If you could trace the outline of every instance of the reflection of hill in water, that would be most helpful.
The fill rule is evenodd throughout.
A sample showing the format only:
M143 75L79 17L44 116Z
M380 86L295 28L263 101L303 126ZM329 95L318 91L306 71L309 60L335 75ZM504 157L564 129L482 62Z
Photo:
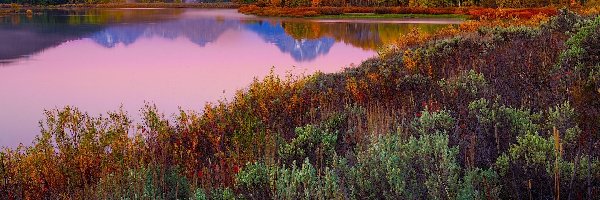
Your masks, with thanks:
M282 23L286 33L292 37L297 39L304 38L321 38L326 37L333 38L338 41L368 50L375 50L379 46L385 44L389 44L395 41L415 28L418 28L426 32L435 32L448 25L430 24L404 24L382 23L325 23L310 21L291 21Z
M151 24L118 25L107 28L92 35L91 37L94 41L103 46L109 48L113 47L117 44L121 43L127 45L134 43L138 39L142 37L158 37L170 39L174 39L178 37L183 37L187 38L194 43L202 47L211 42L213 42L228 29L234 28L239 26L239 21L235 20L219 20L208 18L202 18L200 19L184 19L159 23Z
M170 39L184 37L201 47L215 41L226 31L232 29L244 29L257 33L262 40L278 47L281 52L291 55L293 59L299 62L313 60L319 56L328 54L335 41L339 41L368 50L374 50L380 45L392 42L415 26L427 30L434 31L445 25L401 24L359 23L327 23L304 20L266 22L262 21L245 21L238 18L217 17L218 15L205 15L201 17L189 17L177 18L183 10L110 10L56 11L49 12L29 18L23 15L0 18L0 62L7 62L51 48L70 40L75 40L88 37L104 47L111 48L119 44L129 45L144 37L158 37ZM188 11L192 12L204 12L202 11Z
M137 23L147 21L160 21L183 12L179 10L116 10L51 10L41 13L29 17L25 15L13 15L0 17L0 50L0 63L9 63L15 60L31 55L36 54L46 49L55 47L65 42L73 40L78 40L91 34L102 30L111 24L118 23Z
M139 37L161 37L171 39L179 37L185 37L201 47L215 40L228 29L243 27L258 34L264 41L278 47L281 52L289 54L297 61L310 61L321 55L326 55L335 42L339 41L368 50L375 50L378 46L396 41L400 37L414 28L419 28L428 32L436 31L447 25L425 24L405 24L351 23L325 23L310 21L280 22L250 21L246 22L237 20L218 20L214 18L197 18L195 19L183 19L152 24L117 25L103 30L91 36L94 41L106 47L113 47L119 43L127 45L134 43Z
M378 24L356 23L330 23L308 22L302 21L304 22L283 22L283 27L285 27L286 32L294 38L318 38L327 37L335 39L335 41L340 41L358 47L365 49L375 49L374 46L382 44L377 29L372 28Z
M2 60L7 61L12 60L38 53L48 48L51 48L59 45L65 42L78 39L83 35L91 33L101 29L98 27L82 27L78 28L66 27L62 28L56 27L59 31L51 33L42 33L19 28L8 30L0 28L0 54L0 63Z
M79 39L83 36L101 30L103 26L93 25L77 26L55 21L51 24L47 23L37 23L40 21L50 21L47 16L38 16L30 20L22 16L10 16L12 17L0 18L0 61L10 62L10 60L21 58L25 56L35 54L45 49L54 47L71 40Z
M212 18L200 18L198 19L184 19L153 24L119 25L107 28L92 35L91 38L97 43L105 47L110 48L115 46L120 43L127 45L131 44L141 37L160 37L169 39L173 39L179 37L184 37L201 47L216 40L219 36L227 30L240 27L243 24L237 20L219 20ZM317 56L327 54L335 41L331 37L326 37L315 39L295 39L285 32L281 25L273 25L266 23L259 22L244 25L244 27L258 34L266 42L273 44L279 48L282 52L290 54L296 61L307 61L315 59Z
M275 44L282 52L291 54L292 57L297 61L309 61L315 59L319 55L324 55L328 53L335 41L333 38L327 37L323 37L315 39L295 39L288 34L280 24L275 25L264 22L259 22L257 23L251 23L246 25L246 28L255 32L264 40L269 43Z

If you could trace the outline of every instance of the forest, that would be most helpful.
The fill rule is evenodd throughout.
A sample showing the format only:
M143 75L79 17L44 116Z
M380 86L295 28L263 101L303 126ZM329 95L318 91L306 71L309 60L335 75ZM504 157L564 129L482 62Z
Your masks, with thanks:
M542 13L527 19L503 19L473 20L432 33L415 29L380 51L380 55L337 73L279 77L273 74L255 81L232 98L205 105L201 112L184 110L172 115L161 114L155 105L149 103L140 110L144 119L136 123L122 108L96 117L74 107L45 110L45 120L39 121L40 133L32 143L0 150L0 198L5 199L561 199L594 199L600 195L600 22L598 8L576 13L562 8L551 16Z

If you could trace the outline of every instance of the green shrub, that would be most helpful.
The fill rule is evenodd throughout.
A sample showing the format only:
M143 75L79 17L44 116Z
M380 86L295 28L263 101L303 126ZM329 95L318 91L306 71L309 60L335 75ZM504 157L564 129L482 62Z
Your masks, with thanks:
M500 193L502 189L501 184L499 180L498 174L492 169L483 170L478 168L466 171L461 182L460 189L458 193L457 199L500 199Z
M335 149L337 141L337 131L332 133L316 126L310 125L296 128L297 137L288 143L282 146L279 151L279 155L286 163L290 164L294 162L299 162L307 158L310 162L321 166L329 164L333 161L333 157L335 153Z
M514 161L523 161L522 166L541 169L551 169L551 166L554 161L554 146L553 141L544 138L536 133L527 132L529 133L517 137L517 144L512 145L509 151L509 157Z
M320 172L306 159L298 168L294 160L292 167L280 166L267 166L262 163L256 163L248 165L237 175L237 186L240 191L243 198L250 199L336 199L340 199L339 193L340 191L338 178L334 170L328 167Z
M420 113L420 116L413 121L413 126L416 131L417 135L423 135L437 133L449 133L453 129L455 125L455 121L448 111L444 110L439 111L435 112L430 111L426 109Z
M460 73L456 78L445 80L447 79L441 79L438 83L443 90L448 93L456 93L462 95L468 95L474 97L481 93L481 92L487 88L487 83L485 77L480 73L475 72L474 70L468 70L470 71Z
M194 191L193 198L191 199L196 200L206 200L208 199L206 194L202 188L198 188Z
M179 169L176 167L172 167L164 171L157 167L143 167L141 168L128 170L122 174L116 174L114 173L102 178L98 183L96 187L96 197L102 199L185 199L189 199L191 196L189 183L186 177L181 175Z
M402 139L401 133L396 133L375 137L372 143L363 151L357 152L357 157L353 164L349 164L344 158L340 162L340 170L344 172L346 186L353 199L367 199L378 198L395 199L399 197L403 199L420 199L424 198L437 199L452 199L456 197L458 191L460 167L456 161L456 156L459 148L448 146L448 136L442 133L436 132L421 135L417 138L412 136L407 139Z
M272 169L268 168L264 163L259 163L257 162L252 164L247 164L236 176L236 186L238 190L243 197L247 199L272 199L270 188L270 174Z
M575 74L575 76L585 84L595 88L594 89L600 88L600 17L582 23L582 27L566 42L568 49L561 54L562 66L568 69L572 69Z
M577 145L577 141L580 136L582 130L579 127L575 110L567 100L565 103L561 104L549 109L547 113L546 125L545 129L549 132L556 128L560 134L562 139L562 143L564 144L565 148L569 148L567 152L573 152Z
M229 188L215 188L211 190L211 192L210 199L219 200L235 200L236 198L234 192L234 191Z
M569 32L573 31L576 27L583 19L584 18L575 13L569 10L565 9L560 9L558 14L550 19L548 23L542 25L541 27L544 29L552 31L563 32L561 33Z
M303 163L299 169L295 164L290 168L283 167L276 170L274 182L275 194L275 199L285 199L289 200L296 199L335 199L339 198L339 189L337 177L332 169L326 168L324 171L322 176L318 176L317 171L307 159Z

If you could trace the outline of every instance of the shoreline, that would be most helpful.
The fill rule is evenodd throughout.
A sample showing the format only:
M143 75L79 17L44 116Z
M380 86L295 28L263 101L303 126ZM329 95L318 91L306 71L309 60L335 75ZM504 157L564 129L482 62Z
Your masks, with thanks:
M347 18L387 18L391 19L400 18L450 18L473 19L509 19L514 18L525 19L529 19L537 15L541 15L552 16L557 14L557 7L525 8L496 8L474 7L459 7L437 8L411 7L297 7L293 8L281 7L260 7L256 5L243 5L238 10L240 13L268 17L286 17L309 18L325 18L332 19Z
M237 9L239 13L250 15L265 17L282 17L320 19L411 19L444 18L460 19L464 20L471 19L508 19L513 18L528 19L538 15L552 16L557 14L557 7L523 8L500 8L466 7L432 8L414 7L297 7L293 8L283 7L262 7L252 4L241 4L228 2L230 3L119 3L97 4L70 4L39 6L33 5L22 5L0 4L0 16L16 13L24 13L28 10L61 9L92 9L96 8L100 9L133 8L145 9L160 8L180 8L219 9Z
M441 14L437 15L425 14L388 14L366 13L345 13L338 15L322 15L314 17L307 17L310 19L329 19L333 20L338 19L381 19L383 20L388 19L454 19L465 20L471 17L467 15L453 14Z
M10 4L0 4L0 10L13 10L17 9L21 10L25 10L29 9L33 10L46 9L67 9L90 8L221 8L236 9L240 7L240 4L232 3L109 3L105 4L72 4L50 5L18 5L15 7Z

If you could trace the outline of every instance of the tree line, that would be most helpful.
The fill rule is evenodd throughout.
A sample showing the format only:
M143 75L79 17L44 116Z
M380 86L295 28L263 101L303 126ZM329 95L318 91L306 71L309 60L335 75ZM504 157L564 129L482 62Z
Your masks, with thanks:
M354 6L363 7L442 7L466 7L470 6L489 7L516 8L527 8L553 6L568 6L574 4L583 5L587 4L587 0L579 0L575 1L565 0L529 0L525 1L521 0L236 0L240 3L254 3L258 5L265 5L281 7L325 7L329 6L334 7L350 7Z

